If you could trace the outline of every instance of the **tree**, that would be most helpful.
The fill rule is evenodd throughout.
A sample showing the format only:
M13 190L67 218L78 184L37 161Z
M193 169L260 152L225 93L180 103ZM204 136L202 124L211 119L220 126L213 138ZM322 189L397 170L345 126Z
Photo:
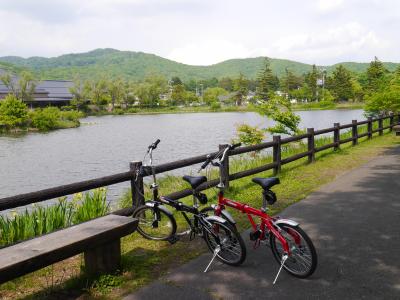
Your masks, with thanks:
M126 89L125 81L121 78L118 78L113 80L113 79L108 81L108 92L111 98L112 110L114 110L115 104L116 103L122 103L123 99L125 99Z
M237 136L240 143L244 144L245 145L253 145L260 144L263 140L265 138L265 134L264 131L256 126L251 126L247 124L243 123L244 124L240 124L236 125Z
M18 81L18 97L21 101L25 102L34 100L33 99L33 95L35 91L36 83L33 76L30 72L25 71L21 73L21 74Z
M319 77L319 73L315 64L312 67L312 68L311 72L308 72L305 77L305 83L306 83L310 93L310 98L307 98L312 101L316 101L317 99L318 87L317 82Z
M33 100L33 95L35 91L36 83L33 76L30 72L23 71L18 79L18 80L9 73L3 74L5 75L0 76L0 79L15 97L24 102L31 101Z
M235 102L237 106L241 106L244 98L247 96L248 90L248 82L247 80L241 72L239 76L235 81L234 79L234 90L236 93L234 97L235 98Z
M285 70L285 76L282 81L282 86L284 91L288 94L289 98L291 98L293 97L293 93L292 92L299 89L303 84L303 82L302 78L297 76L287 68Z
M78 76L76 76L73 81L73 86L69 88L70 93L73 95L73 100L72 98L71 104L76 107L77 110L81 110L85 107L87 103L87 99L89 98L90 94L90 87L89 82L82 82L81 78Z
M137 84L134 91L135 95L139 98L140 105L144 106L153 107L158 105L160 98L160 96L168 91L168 86L167 81L164 76L156 75L150 75L145 78L144 82Z
M0 75L0 79L7 88L11 93L12 94L16 97L17 97L17 90L16 83L13 76L9 73L5 73L4 75Z
M185 88L183 84L178 84L173 86L171 96L171 104L174 105L180 105L185 104L186 92Z
M219 87L224 89L229 92L233 91L233 81L232 79L228 77L225 77L220 79L218 85Z
M379 91L366 96L366 103L365 110L368 115L373 115L384 114L386 115L391 112L396 113L400 112L400 66L395 72L394 76L390 82L386 87Z
M15 95L9 94L0 103L0 124L4 124L7 127L11 128L19 126L24 126L27 120L28 113L28 109L25 103L18 99L17 99Z
M340 101L343 100L348 101L346 100L352 99L354 95L353 90L353 86L351 73L344 66L340 65L338 66L337 66L333 72L332 80L332 84L331 91L336 99Z
M108 85L107 80L103 77L104 78L99 78L99 79L90 83L90 93L91 103L97 105L105 105L109 100L108 89Z
M352 77L351 81L353 93L354 101L362 101L364 96L364 92L361 85L357 79L353 78Z
M181 80L178 76L173 76L175 77L172 77L170 82L172 86L178 85L182 85L183 84Z
M375 56L374 61L371 61L369 66L366 72L367 78L367 91L371 93L379 91L383 86L385 82L385 76L388 72L381 61L376 57Z
M258 75L257 79L258 83L258 86L256 90L256 99L263 101L263 100L267 100L272 96L274 91L276 91L277 87L277 77L273 75L272 71L270 67L270 63L268 59L265 59L265 64L264 69L262 69ZM279 78L278 80L278 88L279 86Z
M277 133L291 135L297 135L300 131L298 127L300 121L300 117L292 112L291 105L290 101L284 97L276 96L267 101L263 101L261 105L257 106L257 112L262 115L269 117L277 123L273 126L266 129L272 133Z
M214 102L218 102L219 101L218 97L222 95L227 95L228 93L225 89L218 87L214 87L212 88L207 88L204 93L204 97L203 98L205 103L206 103L209 105Z

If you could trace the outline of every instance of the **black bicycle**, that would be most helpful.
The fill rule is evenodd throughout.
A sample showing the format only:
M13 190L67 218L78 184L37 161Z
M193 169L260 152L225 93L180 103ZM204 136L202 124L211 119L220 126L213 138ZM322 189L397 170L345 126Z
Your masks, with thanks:
M146 201L144 205L140 206L134 211L133 216L139 220L137 231L144 237L151 240L168 241L171 243L178 241L180 236L184 234L189 234L192 241L196 235L202 236L213 256L210 262L204 272L206 272L216 256L223 263L238 266L245 260L246 254L246 248L243 240L238 232L229 223L229 222L221 217L207 214L210 210L209 207L199 211L200 204L206 204L208 200L206 195L196 189L203 183L207 181L206 176L191 177L193 176L183 176L183 179L191 185L193 196L193 206L189 206L179 201L171 199L167 197L158 195L158 188L155 171L152 162L152 151L156 149L160 139L149 146L146 155L149 155L149 165L141 167L137 175L143 176L152 175L153 181L150 187L153 195L152 200ZM182 214L189 226L190 230L178 234L176 220L172 212L167 209L164 205L173 207ZM188 217L187 213L191 214L192 218Z

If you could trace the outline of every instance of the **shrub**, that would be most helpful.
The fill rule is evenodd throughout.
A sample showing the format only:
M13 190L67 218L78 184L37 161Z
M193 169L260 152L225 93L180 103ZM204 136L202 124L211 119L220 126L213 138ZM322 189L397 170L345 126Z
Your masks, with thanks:
M60 113L60 117L62 120L71 121L79 124L79 118L85 117L83 116L85 115L81 112L75 110L71 110L69 111L61 111Z
M138 111L138 109L136 108L128 108L127 111L129 113L137 113Z
M255 126L254 127L244 123L242 124L236 125L237 136L240 142L244 144L245 145L253 145L260 144L263 140L265 137L264 131Z
M210 106L212 110L216 110L221 108L221 104L217 102L212 102Z
M36 109L35 111L31 112L32 125L36 128L37 128L41 131L49 131L49 130L57 128L58 122L60 118L61 114L59 109L55 107L46 107L48 108L40 109Z
M28 115L28 109L25 103L19 100L13 95L10 94L5 97L5 99L0 102L0 123L12 128L19 126L24 126L26 123Z
M121 108L117 108L115 109L111 112L115 115L123 115L124 113L124 112Z

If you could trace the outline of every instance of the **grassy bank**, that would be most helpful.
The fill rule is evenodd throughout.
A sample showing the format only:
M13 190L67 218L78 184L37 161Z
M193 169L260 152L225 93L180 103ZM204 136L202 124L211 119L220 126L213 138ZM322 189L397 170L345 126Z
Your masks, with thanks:
M322 101L320 102L315 102L303 103L293 104L292 108L297 111L308 110L322 110L343 109L363 109L365 104L362 102L326 102Z
M103 110L96 112L89 113L89 115L111 115L134 114L139 114L143 115L150 114L169 114L192 113L199 113L222 112L253 112L257 109L252 105L248 105L246 106L224 106L216 107L204 106L182 107L171 106L171 107L136 108L131 108L123 110L121 109L115 109L114 111L110 112ZM363 109L364 103L345 102L337 103L332 103L314 102L312 103L308 103L294 104L293 109L298 111L305 110L320 110L343 109Z
M164 274L170 269L187 261L206 251L205 245L200 239L190 242L184 240L173 245L168 243L148 241L142 238L136 233L123 239L122 245L123 255L123 269L117 274L103 276L92 281L79 273L82 266L82 257L78 256L0 286L0 298L11 299L24 297L40 299L62 297L66 295L78 296L84 294L88 297L112 299L118 298L148 283ZM276 213L291 204L302 199L322 185L333 180L344 172L361 165L376 156L389 147L400 145L400 139L391 134L386 134L380 137L375 134L372 140L360 139L360 144L353 148L350 143L343 145L340 151L327 150L316 154L316 164L306 164L306 158L294 162L284 166L280 176L281 184L273 188L278 197L278 201L272 208L272 212ZM250 177L231 182L231 188L226 192L226 196L238 199L256 207L261 206L261 197L260 188L252 183ZM260 152L255 159L244 155L232 161L231 166L231 173L259 166L270 161L270 156L266 153ZM186 183L172 176L162 178L159 182L162 195L187 187ZM301 144L295 144L283 153L284 157L303 151L305 146ZM239 225L241 230L246 229L248 225L246 217L231 210ZM215 201L216 190L212 189L207 191L211 203ZM181 230L185 230L183 219L179 216L178 221ZM327 143L332 139L327 137L318 141L318 143ZM129 192L121 202L130 203ZM257 175L258 176L271 176L271 170ZM217 173L213 172L210 177L215 178ZM191 198L183 200L190 203Z

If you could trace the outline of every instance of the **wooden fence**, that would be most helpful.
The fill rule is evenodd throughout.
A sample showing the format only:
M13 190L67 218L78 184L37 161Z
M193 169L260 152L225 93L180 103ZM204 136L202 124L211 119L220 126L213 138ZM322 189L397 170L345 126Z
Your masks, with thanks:
M229 152L222 173L223 181L227 187L230 181L259 173L264 171L273 169L275 174L280 172L282 165L295 161L304 157L308 157L308 162L315 162L315 153L331 148L338 150L343 143L352 142L352 145L357 145L360 138L367 136L370 140L375 132L382 136L384 130L388 129L391 131L395 123L395 118L400 124L400 114L396 115L392 115L372 118L362 121L353 120L351 124L341 125L335 122L333 127L319 130L308 128L305 134L284 138L280 136L274 136L272 141L250 146L241 147ZM140 161L130 162L130 170L125 172L90 180L78 182L38 191L4 198L0 199L0 211L31 204L96 188L129 181L131 182L132 192L132 207L118 210L113 212L113 214L122 215L130 215L135 207L144 202L143 193L143 177L151 175L139 176L137 172L142 164ZM272 148L272 162L249 170L242 171L232 174L229 173L229 157L245 153L262 150ZM155 166L155 173L158 174L204 162L207 158L207 154L202 155ZM307 138L307 151L285 158L281 158L282 146L292 142L298 142ZM333 133L333 142L319 147L315 146L315 137L320 135ZM191 195L191 189L187 189L171 193L168 197L175 199L179 199ZM204 183L197 189L204 190L216 186L220 179L215 179ZM351 129L351 137L344 139L340 139L340 130ZM366 126L368 130L364 133L359 133L359 126ZM383 121L389 119L389 125L383 127ZM377 122L377 129L373 129L373 122ZM226 146L220 144L220 149Z

